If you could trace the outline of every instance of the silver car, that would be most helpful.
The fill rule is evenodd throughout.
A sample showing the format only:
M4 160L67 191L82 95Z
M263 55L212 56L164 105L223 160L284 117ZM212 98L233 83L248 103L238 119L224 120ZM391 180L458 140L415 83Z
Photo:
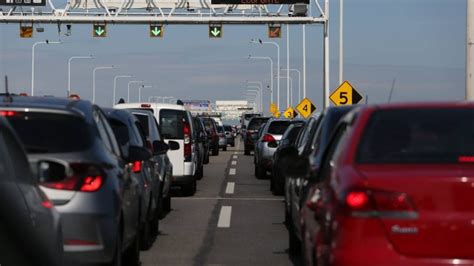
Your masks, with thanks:
M275 152L284 133L290 124L290 119L277 119L273 118L269 119L259 133L258 138L255 144L255 174L257 178L262 179L266 177L267 171L271 171L273 167L273 155Z
M222 148L223 151L226 151L227 149L227 139L224 128L225 127L221 126L218 125L217 127L219 139L219 148Z

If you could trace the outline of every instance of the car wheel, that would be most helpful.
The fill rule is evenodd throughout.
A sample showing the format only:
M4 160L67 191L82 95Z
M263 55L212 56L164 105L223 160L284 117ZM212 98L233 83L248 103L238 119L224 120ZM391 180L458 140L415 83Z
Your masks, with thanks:
M227 146L224 146L223 149L223 151L227 151Z
M289 254L294 256L295 255L299 255L299 254L301 251L301 243L299 239L297 237L294 231L293 226L290 226L288 231L289 237Z
M281 183L281 178L279 178L279 174L276 173L272 175L273 189L272 191L274 195L279 196L285 195L284 194L284 184Z
M167 197L163 199L163 208L164 212L162 213L167 212L171 211L171 195L168 193ZM165 217L160 217L163 218Z
M208 164L209 162L209 152L207 152L204 158L203 163L204 164Z
M244 155L250 155L250 151L247 146L246 148L245 146L244 151Z
M108 265L113 266L122 266L122 257L121 250L122 244L121 237L122 239L122 234L119 229L119 231L117 233L117 238L115 248L114 255L110 264ZM120 228L121 228L120 224L119 227Z
M258 179L265 179L266 177L266 170L257 164L255 166L255 175L257 178Z
M147 250L150 248L151 248L153 242L152 233L152 224L154 220L157 223L155 216L151 221L147 221L141 225L140 236L140 249L143 250ZM156 215L155 215L156 217L158 216Z
M217 146L213 148L212 153L213 156L218 156L219 154L219 147Z
M135 238L131 244L123 254L123 265L137 266L140 265L140 255L139 257L140 251L140 235L138 231L135 237Z
M196 180L194 180L194 181L190 183L183 186L182 187L182 191L185 196L193 196L195 194L196 190Z

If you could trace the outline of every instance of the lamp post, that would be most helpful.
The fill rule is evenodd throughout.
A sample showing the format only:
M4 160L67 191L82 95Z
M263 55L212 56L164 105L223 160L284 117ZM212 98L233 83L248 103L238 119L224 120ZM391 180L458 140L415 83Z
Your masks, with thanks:
M128 88L127 99L127 103L130 103L130 89L132 84L141 83L143 83L143 81L129 81L128 84Z
M290 71L297 72L298 74L298 83L299 93L298 98L299 96L299 101L301 101L302 100L301 95L301 72L297 69L290 69ZM302 94L304 95L305 98L306 93ZM286 71L286 69L285 69L282 71Z
M273 92L273 62L272 58L268 57L256 57L249 55L248 59L266 60L270 61L270 66L271 70L270 73L271 77L270 81L271 81L270 85ZM280 92L278 87L277 96L277 105L279 108L280 96ZM279 77L279 72L278 75L277 73L278 77Z
M32 57L31 76L31 96L34 96L34 89L35 67L35 49L37 45L44 44L59 44L62 42L51 42L47 40L46 41L36 42L33 44L32 49Z
M248 89L245 91L249 92L258 94L257 95L258 99L257 103L258 102L260 103L259 106L259 112L263 113L262 102L262 96L260 90L254 90Z
M93 70L93 92L92 103L95 103L96 87L96 71L99 70L109 69L113 69L115 68L112 64L111 66L107 66L95 67Z
M253 40L251 40L251 43L258 43L263 45L264 44L269 44L274 45L277 49L277 69L280 69L280 47L278 43L274 42L266 41L261 41L260 38L258 42ZM278 94L277 98L279 99L280 87L280 74L278 70L277 77L277 94ZM271 90L273 94L273 86L271 86ZM272 81L273 79L273 74L272 76ZM272 102L273 100L273 95L272 97ZM279 105L278 106L279 108Z
M287 79L289 84L290 84L289 89L287 91L287 103L288 107L292 106L293 100L292 101L293 89L293 81L291 77L280 77L283 79Z
M263 114L263 92L262 87L254 85L247 85L247 89L251 88L256 89L258 89L260 96L259 102L261 111Z
M69 97L71 93L71 64L74 59L93 59L93 56L91 55L89 56L73 56L69 58L68 63L68 84L67 97Z
M146 85L141 85L143 86L139 87L139 103L141 103L141 89L144 88L151 88L154 86Z
M120 78L130 78L134 76L128 75L118 75L114 77L114 81L113 96L113 101L112 106L115 105L116 101L116 90L117 80Z

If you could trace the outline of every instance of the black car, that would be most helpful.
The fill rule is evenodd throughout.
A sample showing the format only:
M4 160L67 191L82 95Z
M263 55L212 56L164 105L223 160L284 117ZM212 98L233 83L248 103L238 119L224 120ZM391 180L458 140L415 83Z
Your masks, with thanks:
M122 259L126 265L138 265L140 237L139 230L139 200L138 187L132 185L130 169L133 162L147 160L151 157L149 151L141 147L129 146L127 159L123 157L114 133L102 109L88 101L46 97L0 97L0 112L5 115L23 143L30 163L34 167L41 161L46 159L58 161L67 169L66 174L55 175L48 179L41 180L40 185L42 189L56 207L61 216L62 222L65 260L71 260L75 264L119 263Z
M198 117L196 117L195 124L196 131L196 135L195 137L198 141L203 143L204 151L204 155L203 164L208 164L209 162L210 142L210 140L207 132L202 118Z
M201 117L202 120L204 124L209 141L209 149L212 153L212 155L217 156L219 153L219 137L217 129L217 124L214 119L213 119L209 117Z
M195 152L197 155L197 170L195 174L197 180L201 179L204 175L204 168L203 166L205 161L209 162L209 157L208 138L203 125L201 119L197 117L193 117L193 129L194 127L193 134L193 142L196 143L196 148Z
M3 265L47 265L58 266L63 265L63 238L60 217L54 206L39 186L39 181L48 177L48 172L60 173L61 167L64 173L64 166L52 161L39 161L35 168L36 176L31 172L26 154L17 136L4 117L0 117L0 211L3 215L0 220L0 257ZM50 171L53 169L59 169L59 171Z
M234 129L229 125L223 125L227 141L227 144L231 146L231 147L235 147L235 138Z
M262 127L270 118L268 117L252 117L250 120L246 129L246 132L244 136L244 154L246 155L250 155L250 152L254 150L254 146L258 136L259 131Z
M312 171L317 171L320 163L322 154L328 144L331 135L334 128L342 117L356 107L354 106L344 106L342 107L331 107L326 109L317 120L309 121L304 131L300 133L297 146L290 153L292 157L299 156L309 158L312 163ZM308 178L308 176L302 176L298 177L286 178L285 195L286 208L285 219L289 232L289 252L295 254L301 251L301 238L302 234L300 224L300 212L302 201L306 196L312 184L316 182L315 178Z
M287 153L291 151L291 148L295 146L298 137L301 131L306 124L306 120L300 120L296 119L291 121L291 123L284 133L276 150L273 156L273 167L272 174L270 182L270 188L274 195L284 195L285 177L282 173L286 170L281 167L287 165L285 161Z

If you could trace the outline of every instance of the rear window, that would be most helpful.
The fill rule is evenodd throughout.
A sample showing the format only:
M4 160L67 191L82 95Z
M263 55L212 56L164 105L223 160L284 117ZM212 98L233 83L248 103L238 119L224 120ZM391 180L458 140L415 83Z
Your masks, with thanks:
M249 120L253 117L258 117L261 115L259 114L244 114L244 119L248 121Z
M224 128L222 126L218 126L217 129L219 133L224 133Z
M299 134L304 126L299 126L295 126L287 130L291 130L288 132L287 139L289 140L290 144L294 145L295 144Z
M88 131L88 126L82 118L72 115L44 113L26 113L20 112L15 115L7 118L13 127L18 134L28 153L61 153L82 151L88 149L92 144L92 139Z
M262 125L266 123L269 118L255 118L251 120L248 126L248 130L259 130Z
M422 109L382 110L376 111L369 121L358 149L357 158L357 163L457 163L461 157L474 157L474 109L444 109Z
M227 131L231 132L232 131L232 127L230 126L224 126L225 131Z
M269 133L275 135L283 135L286 130L290 124L290 121L274 121L269 125L268 132Z
M203 122L206 129L206 131L210 132L212 131L214 127L213 123L214 123L211 118L203 118Z
M183 122L187 120L185 120L185 111L176 110L162 109L160 112L160 122L159 124L161 133L163 138L168 139L184 139L183 126Z
M152 108L132 108L129 110L134 110L141 111L145 110L151 112L153 115L154 111Z
M148 116L141 114L134 113L134 115L139 121L142 126L142 130L143 129L146 136L147 137L149 137L149 121Z

